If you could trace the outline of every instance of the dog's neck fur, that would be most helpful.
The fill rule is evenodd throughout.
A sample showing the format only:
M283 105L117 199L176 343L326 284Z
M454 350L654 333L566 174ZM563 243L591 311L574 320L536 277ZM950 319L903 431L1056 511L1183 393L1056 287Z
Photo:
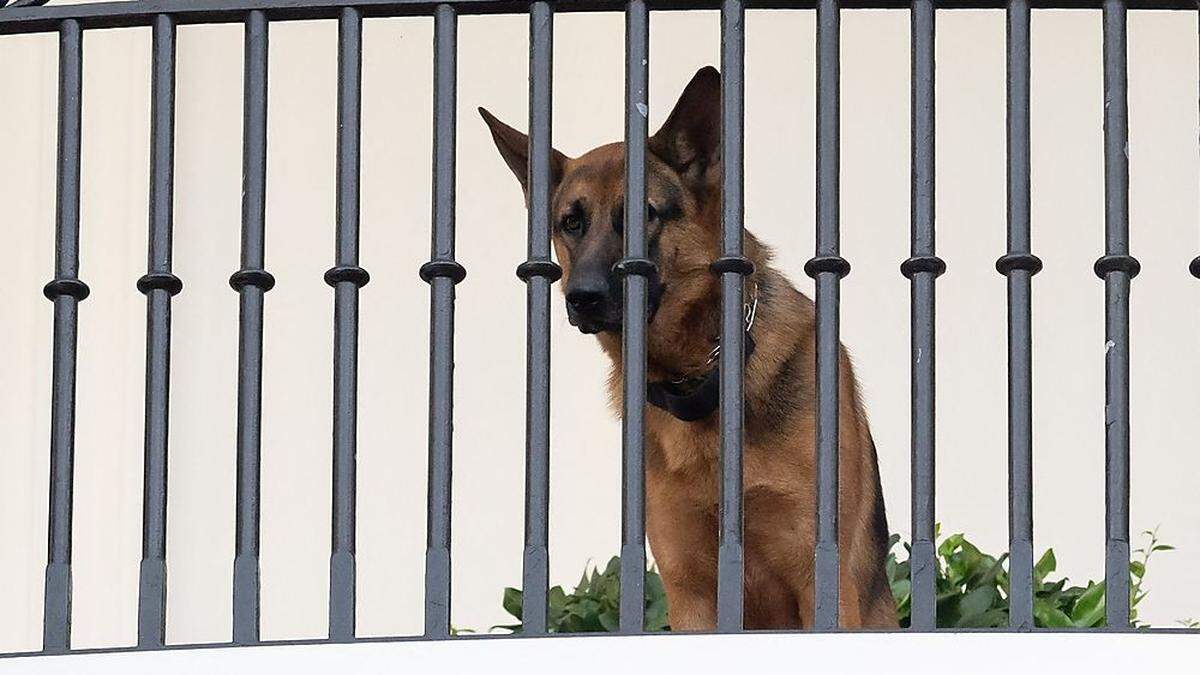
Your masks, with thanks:
M719 338L721 306L720 278L709 269L721 250L721 202L719 171L708 177L707 187L693 192L696 222L704 224L694 240L672 252L673 258L662 263L670 266L659 308L647 330L647 381L659 382L705 375L715 367L707 361ZM754 264L754 271L744 282L744 298L748 301L755 286L758 290L757 317L751 333L759 346L745 363L744 392L747 437L755 434L760 413L769 408L771 388L799 342L812 338L812 319L799 310L808 301L772 264L772 251L747 230L744 237L743 254ZM623 374L622 337L619 332L603 332L596 336L612 364L608 380L611 405L619 412L622 407ZM715 416L704 424L712 425Z

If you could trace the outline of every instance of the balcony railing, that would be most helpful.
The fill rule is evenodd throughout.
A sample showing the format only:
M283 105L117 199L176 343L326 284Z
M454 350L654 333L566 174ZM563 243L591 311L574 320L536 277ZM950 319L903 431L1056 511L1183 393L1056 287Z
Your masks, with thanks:
M1198 10L1193 0L1030 1L754 0L691 1L681 0L148 0L55 6L43 0L17 0L0 9L0 35L56 31L59 36L56 261L54 278L44 287L54 311L49 540L45 577L44 654L71 651L71 562L77 315L90 290L79 274L81 103L85 31L144 25L152 29L151 185L148 268L136 285L147 301L143 548L138 595L137 650L183 648L165 643L167 462L172 298L185 286L171 268L176 27L183 24L242 23L245 30L243 184L241 268L228 279L240 302L237 420L236 552L233 562L233 646L260 645L259 515L264 301L275 280L264 267L268 38L272 23L333 18L338 22L336 249L325 280L334 291L333 526L329 580L329 642L355 642L356 419L359 291L371 278L359 264L359 185L363 17L431 15L434 21L433 210L431 255L418 273L430 286L429 490L423 637L431 641L450 637L450 544L455 286L467 272L455 259L455 138L457 23L459 15L520 12L529 15L530 147L528 257L516 270L527 286L526 474L523 597L524 637L547 635L550 357L550 289L562 270L551 258L549 232L552 45L555 12L624 11L626 15L626 204L645 202L647 118L637 105L647 99L650 10L720 9L721 23L723 196L721 254L711 268L721 281L720 506L717 631L741 633L743 616L742 438L744 361L741 296L751 265L743 253L743 155L744 13L747 8L817 10L817 250L804 269L816 281L818 498L815 567L815 631L838 630L838 393L839 283L851 266L839 253L839 17L842 9L887 8L911 12L912 191L911 255L899 268L911 284L912 424L912 630L936 630L934 474L934 283L946 267L934 249L934 29L936 9L1005 8L1007 13L1008 139L1008 250L995 264L1008 283L1010 631L1033 631L1031 279L1043 266L1030 247L1030 15L1033 8L1099 9L1103 14L1105 253L1094 266L1104 284L1106 316L1106 630L1129 631L1129 291L1140 265L1129 251L1126 15L1137 9ZM624 389L621 634L641 634L645 566L644 439L647 279L655 270L647 258L645 214L631 208L624 229ZM1200 257L1189 268L1200 278Z

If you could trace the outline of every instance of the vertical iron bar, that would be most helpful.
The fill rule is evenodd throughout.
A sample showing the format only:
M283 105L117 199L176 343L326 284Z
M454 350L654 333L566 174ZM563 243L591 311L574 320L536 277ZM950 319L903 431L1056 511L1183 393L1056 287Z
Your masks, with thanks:
M1193 259L1189 265L1189 272L1196 278L1200 279L1200 256L1198 256ZM1200 0L1196 0L1196 4L1197 10L1200 10ZM1200 36L1200 21L1198 21L1198 36Z
M648 275L655 273L653 263L647 259L646 230L646 141L648 130L648 85L649 11L645 0L629 0L626 10L626 104L625 124L626 184L624 225L624 260L617 267L623 278L624 310L622 335L623 365L623 450L620 633L635 634L644 631L645 529L645 498L644 417L646 402L646 336Z
M911 9L912 118L911 137L912 149L911 256L901 267L902 274L911 280L911 444L912 461L911 496L912 539L911 564L911 627L916 630L928 631L936 629L935 480L935 280L945 269L945 264L935 253L935 9L933 0L914 0Z
M82 31L78 20L68 19L60 25L57 164L56 254L54 279L45 286L44 293L54 304L52 400L51 406L49 515L47 564L45 568L43 649L48 652L66 651L70 645L71 611L71 547L75 413L77 324L78 303L89 295L88 286L78 279L82 76Z
M527 282L526 496L523 565L523 632L527 635L539 635L547 632L548 551L550 359L550 318L549 295L550 284L561 276L561 268L550 260L550 238L552 82L553 10L550 2L543 0L530 4L529 141L529 202L528 260L518 267L518 275Z
M422 266L421 277L431 285L429 433L427 539L425 582L425 635L429 638L450 636L451 566L451 495L453 426L454 309L455 285L465 277L465 270L454 259L455 197L457 12L452 5L442 4L436 9L434 35L434 77L433 226L430 262Z
M744 278L754 270L743 254L744 226L743 220L744 98L744 8L742 0L723 0L721 8L721 37L722 195L721 258L714 262L713 271L720 276L721 287L720 388L719 409L721 470L717 584L717 631L738 632L742 630L744 601L743 504L744 348Z
M144 649L163 647L165 642L167 474L167 448L169 431L170 306L172 297L182 289L182 283L171 271L171 249L173 197L175 62L176 23L174 17L159 14L155 17L152 30L151 157L148 271L138 282L138 290L147 296L147 330L143 523L143 546L139 586L138 647Z
M358 312L359 289L369 281L369 275L359 264L359 198L361 97L362 27L361 9L346 7L340 11L338 49L338 108L336 204L336 266L326 272L325 280L335 291L333 442L333 485L329 609L329 638L334 641L350 641L355 635L355 545Z
M265 269L265 210L267 131L268 23L264 12L257 10L247 14L244 31L243 188L241 269L231 276L230 284L239 294L239 355L238 378L237 470L235 556L233 574L233 640L240 645L257 643L260 636L260 585L259 572L260 517L261 418L264 294L274 286L275 280Z
M1105 207L1105 255L1096 262L1095 273L1105 281L1106 321L1106 398L1105 413L1106 435L1106 545L1105 568L1106 592L1106 622L1109 629L1120 630L1129 628L1130 612L1129 583L1129 473L1130 459L1129 414L1129 304L1130 282L1140 269L1138 262L1129 255L1127 75L1126 4L1124 0L1104 0L1103 9Z
M1007 34L1008 252L996 262L998 271L1007 276L1008 309L1009 503L1009 547L1010 555L1009 626L1018 630L1030 630L1034 627L1033 608L1032 399L1032 352L1031 279L1042 267L1041 261L1031 253L1030 162L1030 8L1028 0L1010 0L1007 9Z
M815 608L814 627L819 630L835 630L838 626L839 590L838 513L839 392L839 283L850 267L839 255L839 54L840 8L838 0L819 0L817 7L817 217L816 256L806 264L806 272L816 280L817 404L816 451L817 455L817 531L815 553Z

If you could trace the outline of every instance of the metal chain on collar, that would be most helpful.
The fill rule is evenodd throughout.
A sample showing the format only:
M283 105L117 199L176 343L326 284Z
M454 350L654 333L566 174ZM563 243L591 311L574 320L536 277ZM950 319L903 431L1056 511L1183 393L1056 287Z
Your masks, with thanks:
M758 302L758 283L753 281L751 289L751 297L749 301L743 303L744 315L744 332L749 333L755 320ZM711 351L708 356L706 362L706 366L710 366L717 361L720 355L721 346L718 337L718 343Z

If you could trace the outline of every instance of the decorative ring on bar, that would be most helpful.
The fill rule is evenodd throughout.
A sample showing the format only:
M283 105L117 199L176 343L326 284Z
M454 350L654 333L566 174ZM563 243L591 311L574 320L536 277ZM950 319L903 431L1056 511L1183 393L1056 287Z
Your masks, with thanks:
M1094 266L1094 272L1100 279L1105 279L1110 272L1117 271L1127 273L1129 280L1137 276L1141 269L1139 261L1135 258L1129 255L1107 255L1098 259Z
M242 269L232 274L229 280L229 285L236 291L240 291L246 287L255 287L265 292L269 291L275 286L276 280L270 273L262 269Z
M47 283L43 289L43 293L47 299L54 301L59 297L68 296L76 298L79 302L85 299L90 295L90 289L87 284L78 279L68 278L55 279Z
M1200 256L1196 257L1198 258L1193 259L1189 266L1189 270L1194 277L1200 278Z
M1012 253L1000 257L995 264L995 266L998 272L1005 275L1014 270L1028 271L1032 275L1040 272L1043 268L1043 261L1038 257L1030 253Z
M183 289L183 283L180 278L169 272L158 272L156 273L149 273L139 278L136 284L137 289L143 294L147 295L154 290L165 290L172 296L176 295Z
M334 267L325 272L324 277L325 282L333 288L340 282L350 282L359 288L365 286L370 280L370 274L364 269L356 265L345 265Z
M419 270L419 274L422 280L431 284L434 278L449 278L455 284L460 282L466 277L466 271L464 267L456 261L450 260L433 260L422 265Z
M850 271L850 265L848 261L840 256L818 256L811 259L805 263L804 268L805 273L810 277L816 279L818 274L831 272L837 274L839 278L844 278Z
M619 261L613 266L613 270L618 276L623 278L631 275L649 278L658 276L658 267L653 261L643 258L627 258Z
M900 265L901 274L905 277L911 279L916 273L932 273L935 278L941 276L946 270L946 264L942 258L931 255L926 256L914 256L909 258Z
M552 283L560 279L562 275L562 268L555 262L548 260L529 260L520 264L516 269L517 276L523 281L527 282L533 277L543 277L548 279Z
M746 276L753 274L755 270L754 264L747 258L743 256L725 256L717 259L710 265L710 270L713 274L720 275L729 272L737 273Z

